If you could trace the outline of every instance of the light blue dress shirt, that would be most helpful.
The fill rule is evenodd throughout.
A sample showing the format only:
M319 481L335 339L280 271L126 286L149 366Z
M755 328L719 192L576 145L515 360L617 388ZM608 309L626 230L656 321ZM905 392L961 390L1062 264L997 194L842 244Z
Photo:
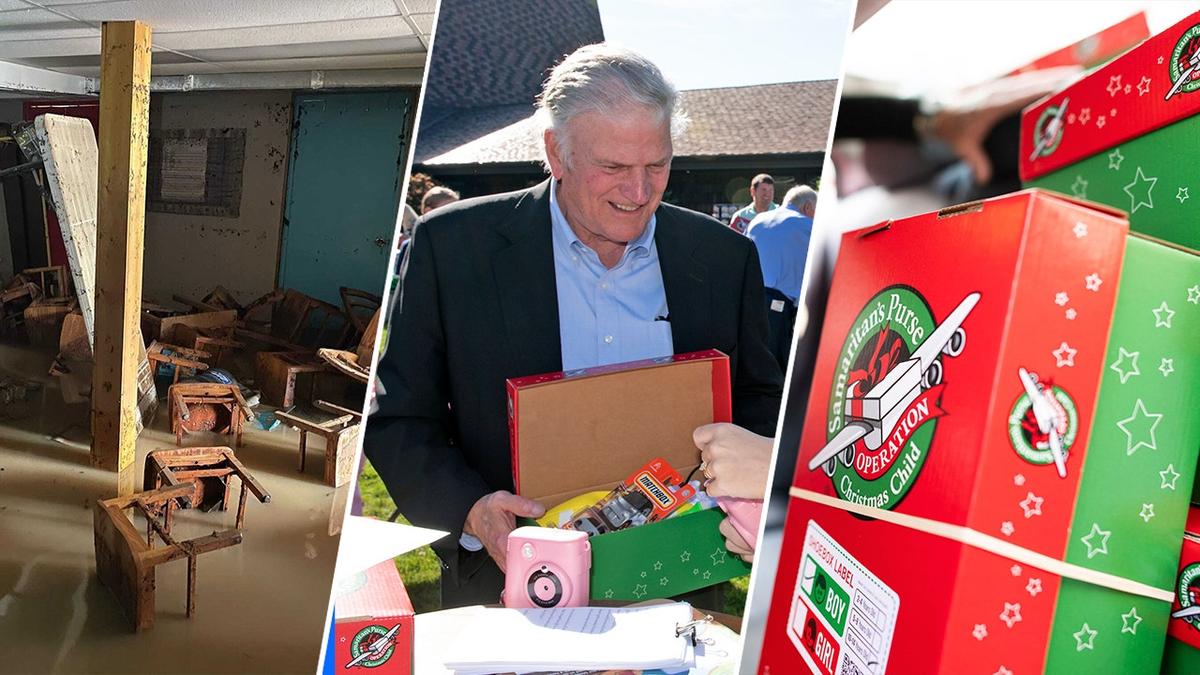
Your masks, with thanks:
M765 287L777 290L796 303L801 292L807 253L814 221L790 206L786 205L781 208L762 213L755 217L746 230L746 236L754 242L759 256Z
M557 202L557 180L552 183L550 204L563 369L570 370L663 356L674 354L666 296L654 236L657 218L652 216L643 233L636 240L629 242L618 264L611 269L605 267L596 252L581 242L569 225Z

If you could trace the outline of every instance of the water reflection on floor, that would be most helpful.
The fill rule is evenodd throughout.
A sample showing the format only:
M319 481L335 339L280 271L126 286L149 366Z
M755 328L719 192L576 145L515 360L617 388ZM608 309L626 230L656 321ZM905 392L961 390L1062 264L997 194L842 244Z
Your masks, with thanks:
M199 556L195 617L185 618L186 559L157 567L156 623L151 630L134 635L114 596L96 577L91 507L96 499L115 496L117 474L89 467L87 404L65 405L54 379L46 375L53 354L5 345L0 347L0 377L18 376L45 383L24 402L0 406L0 671L93 673L314 672L319 651L338 537L329 535L331 507L335 502L339 520L345 497L321 482L322 463L312 445L305 475L297 472L297 432L281 428L271 433L248 429L237 456L273 496L270 504L248 503L243 544ZM181 540L232 527L234 513L181 511L172 532ZM138 439L138 478L146 452L176 445L167 425L165 401L155 419ZM226 437L211 433L185 437L185 445L228 445Z

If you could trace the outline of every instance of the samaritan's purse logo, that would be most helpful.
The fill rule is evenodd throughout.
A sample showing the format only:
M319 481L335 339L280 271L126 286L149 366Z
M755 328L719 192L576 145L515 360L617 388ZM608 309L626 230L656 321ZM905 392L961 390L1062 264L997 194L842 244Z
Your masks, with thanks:
M1196 587L1200 584L1200 563L1192 563L1184 568L1179 575L1176 594L1181 609L1172 613L1172 617L1181 619L1200 631L1200 613L1195 610L1189 610L1189 608L1197 607L1197 596L1200 592Z
M1170 99L1176 92L1189 93L1200 89L1200 23L1185 31L1180 37L1172 51L1169 66L1169 73L1172 85L1165 98Z
M1037 416L1034 404L1029 393L1025 392L1018 397L1011 409L1008 422L1010 443L1019 456L1027 462L1038 465L1047 465L1055 462L1050 428L1043 429L1043 425ZM1074 442L1078 431L1078 413L1074 402L1066 391L1049 380L1035 383L1036 391L1048 404L1050 413L1046 426L1052 427L1054 435L1059 439L1064 457Z
M966 332L960 327L981 296L972 292L938 325L927 302L913 288L893 285L874 296L856 318L837 361L827 415L827 445L808 462L811 471L821 466L832 479L836 493L848 501L878 508L891 508L910 490L927 458L938 420L945 412L939 407L943 390L943 357L961 355L966 343Z
M1040 115L1035 125L1033 138L1035 146L1030 161L1042 157L1048 156L1057 150L1062 140L1064 131L1063 119L1069 103L1067 99L1057 106L1047 106Z
M382 665L390 659L395 649L395 627L390 631L385 627L378 625L371 625L362 629L354 636L351 646L351 655L353 659L345 668L350 668L356 666L371 668Z

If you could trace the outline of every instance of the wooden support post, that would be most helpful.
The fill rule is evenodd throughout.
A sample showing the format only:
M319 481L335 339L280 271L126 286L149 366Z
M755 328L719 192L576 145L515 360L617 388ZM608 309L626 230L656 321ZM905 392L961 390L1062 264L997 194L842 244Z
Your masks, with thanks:
M103 22L102 39L96 269L95 360L92 394L92 464L121 473L117 494L133 493L138 388L137 383L141 338L139 314L142 291L143 253L151 48L151 30L146 24L135 22Z

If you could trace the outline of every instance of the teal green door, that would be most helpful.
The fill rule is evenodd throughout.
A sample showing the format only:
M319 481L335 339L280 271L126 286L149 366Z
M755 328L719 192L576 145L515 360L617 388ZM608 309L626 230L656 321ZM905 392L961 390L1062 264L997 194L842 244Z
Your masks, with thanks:
M397 216L406 151L405 133L412 102L408 92L388 91L381 92L300 94L295 97L293 131L278 286L297 290L340 306L339 286L347 286L382 295Z

